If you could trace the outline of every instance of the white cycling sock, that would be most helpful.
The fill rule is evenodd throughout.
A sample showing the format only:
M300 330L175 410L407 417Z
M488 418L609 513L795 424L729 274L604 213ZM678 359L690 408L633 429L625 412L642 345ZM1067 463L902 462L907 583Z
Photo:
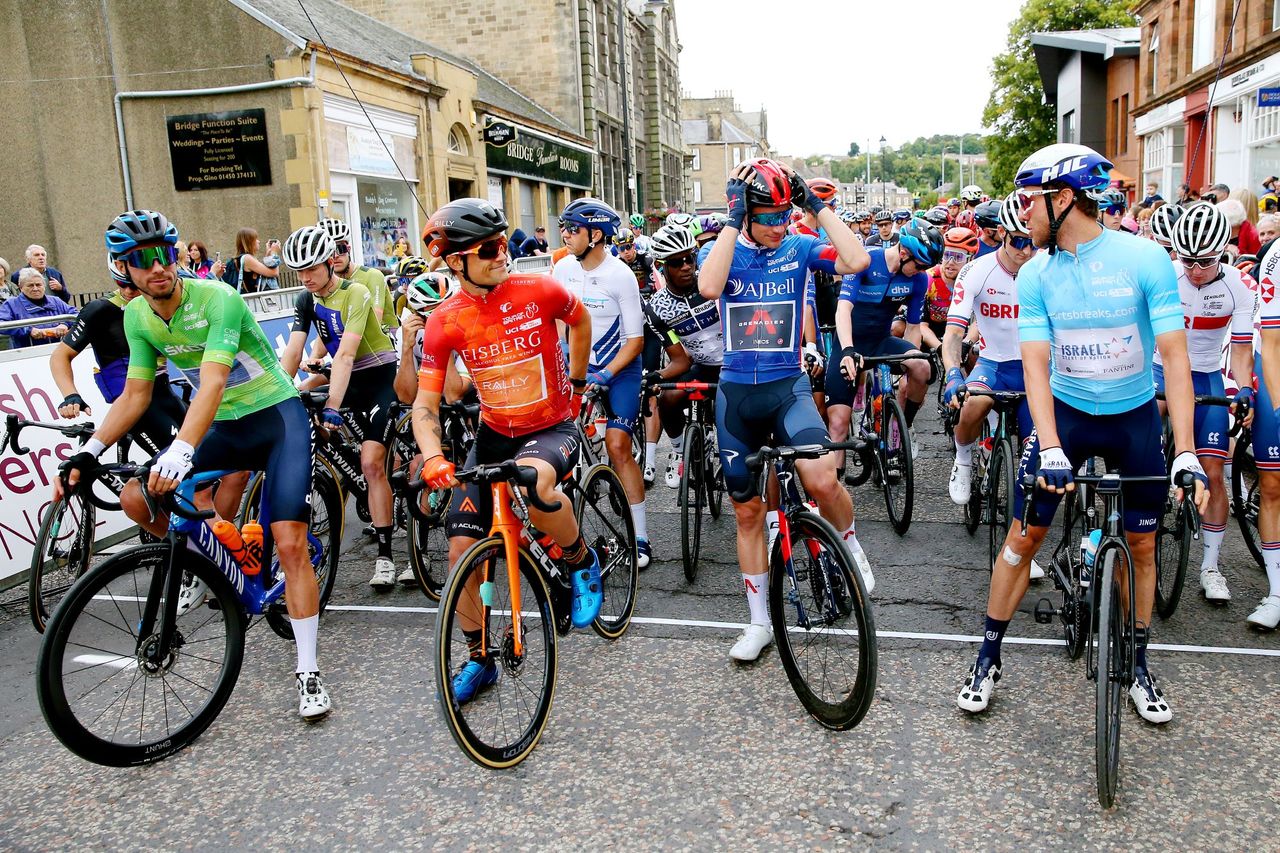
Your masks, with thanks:
M291 623L295 637L297 652L297 663L296 672L301 673L318 671L317 658L317 639L319 614L301 619L291 618Z
M976 440L965 444L961 444L957 441L955 445L955 454L956 462L963 466L970 466L972 463L972 453Z
M646 513L644 501L638 504L631 504L630 508L633 519L635 530L636 539L648 539L647 532Z
M646 442L645 447L645 468L651 468L656 466L656 462L657 442Z
M843 532L842 537L851 554L855 554L864 551L858 540L856 534L856 521L851 521L849 527Z
M766 513L766 520L767 550L766 559L771 558L772 553L775 541L779 531L779 512L776 510L768 510Z
M743 573L742 576L750 613L751 624L770 625L771 623L768 613L767 598L767 592L768 574L750 575Z
M1263 551L1264 563L1270 587L1269 596L1280 597L1280 542L1262 542L1261 546Z
M1225 535L1225 525L1213 530L1208 524L1203 524L1201 533L1204 546L1201 571L1218 568L1218 560L1220 551Z

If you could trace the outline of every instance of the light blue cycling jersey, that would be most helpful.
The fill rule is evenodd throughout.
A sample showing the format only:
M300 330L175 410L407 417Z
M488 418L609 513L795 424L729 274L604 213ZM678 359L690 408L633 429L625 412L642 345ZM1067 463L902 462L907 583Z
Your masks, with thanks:
M821 271L834 274L837 252L831 245L809 235L787 234L777 249L764 249L739 237L734 248L734 255L727 282L719 301L725 348L721 382L760 383L797 376L801 373L801 355L804 311L813 301L813 283L808 271ZM713 243L709 243L700 251L699 266L703 263Z
M1098 415L1117 414L1131 410L1153 398L1152 363L1156 336L1183 329L1184 321L1174 269L1167 253L1154 242L1122 232L1104 229L1098 237L1078 247L1078 254L1041 252L1020 269L1017 280L1020 309L1018 327L1021 342L1049 342L1051 346L1050 386L1054 397L1081 411Z

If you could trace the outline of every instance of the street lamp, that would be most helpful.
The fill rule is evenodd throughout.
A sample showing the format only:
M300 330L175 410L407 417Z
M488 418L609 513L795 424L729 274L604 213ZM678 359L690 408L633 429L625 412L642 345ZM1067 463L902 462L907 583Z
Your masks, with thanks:
M881 189L882 187L882 205L887 208L887 190L883 178L885 171L885 163L883 154L883 150L886 143L886 138L882 135L879 140L879 148L881 156L882 174Z

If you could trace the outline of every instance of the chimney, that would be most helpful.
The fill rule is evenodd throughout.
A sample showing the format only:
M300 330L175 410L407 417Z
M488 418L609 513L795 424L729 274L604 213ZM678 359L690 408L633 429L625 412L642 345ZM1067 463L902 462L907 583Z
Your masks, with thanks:
M708 141L720 141L722 138L722 113L717 109L713 110L709 110L707 115L708 127Z

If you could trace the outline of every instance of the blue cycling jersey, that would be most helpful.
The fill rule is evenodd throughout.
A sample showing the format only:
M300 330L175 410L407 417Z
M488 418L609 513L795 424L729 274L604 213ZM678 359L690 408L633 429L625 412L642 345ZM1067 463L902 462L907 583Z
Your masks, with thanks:
M981 240L979 240L979 247L974 257L975 258L981 257L995 251L999 248L999 245L989 245Z
M1079 245L1077 254L1041 252L1021 268L1017 281L1020 305L1019 332L1021 342L1047 342L1051 344L1050 386L1054 397L1086 413L1109 415L1133 410L1153 397L1152 363L1156 336L1183 329L1184 320L1174 268L1165 250L1155 243L1123 232L1104 230L1097 238Z
M870 344L890 335L892 322L902 304L907 303L907 322L912 325L921 322L928 286L928 276L922 272L909 277L898 272L890 274L885 257L885 249L868 249L871 264L862 272L844 276L839 299L853 304L852 325L854 344Z
M721 382L760 383L796 376L802 372L800 352L802 344L804 311L813 298L810 271L821 271L834 274L837 255L833 247L813 236L788 233L776 249L766 249L738 238L725 288L719 300L725 347ZM707 243L700 252L699 265L704 261L714 243Z

